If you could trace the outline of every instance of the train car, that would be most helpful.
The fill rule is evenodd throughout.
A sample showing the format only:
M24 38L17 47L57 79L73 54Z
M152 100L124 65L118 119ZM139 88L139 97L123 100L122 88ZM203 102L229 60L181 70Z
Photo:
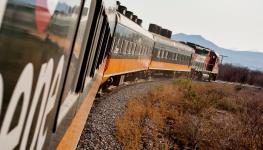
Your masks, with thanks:
M6 150L13 149L75 149L80 135L84 126L93 101L101 82L106 62L107 54L107 50L110 49L116 22L116 2L112 0L90 0L86 1L78 0L72 0L68 1L60 0L1 0L0 5L0 149Z
M153 34L154 38L154 46L152 59L151 63L149 67L151 74L156 75L174 76L178 74L189 74L191 71L191 66L192 54L194 53L194 49L186 45L176 41L170 39L171 37L172 32L168 32L170 31L166 29L161 29L160 26L154 25L155 24L150 24L149 31Z
M219 54L208 48L201 46L200 45L188 42L185 43L185 44L190 46L191 47L195 50L195 54L193 55L192 72L192 77L199 80L205 79L208 80L214 80L215 82L218 73L219 71L219 66L218 68L219 62Z
M148 70L151 59L154 42L153 41L153 35L146 30L141 27L142 21L135 15L131 11L127 11L126 7L119 5L119 11L117 15L117 25L116 27L112 47L108 59L105 72L104 73L104 81L107 80L106 84L114 85L118 85L128 80L133 80L137 77L142 77L146 75L146 71Z

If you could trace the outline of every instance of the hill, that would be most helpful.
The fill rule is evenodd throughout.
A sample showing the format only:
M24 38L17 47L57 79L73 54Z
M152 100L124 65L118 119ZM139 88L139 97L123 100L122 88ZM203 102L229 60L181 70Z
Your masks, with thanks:
M229 49L223 48L210 41L206 39L200 35L189 35L181 33L180 33L172 36L172 39L179 41L185 41L195 43L214 50L222 55L225 55L229 57L225 58L224 59L224 63L230 63L234 65L247 67L254 70L259 70L263 71L263 53L258 52L244 51L231 50Z

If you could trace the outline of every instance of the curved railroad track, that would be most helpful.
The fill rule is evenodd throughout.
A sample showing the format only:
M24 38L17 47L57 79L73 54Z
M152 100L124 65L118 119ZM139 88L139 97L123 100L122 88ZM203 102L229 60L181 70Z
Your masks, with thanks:
M153 88L160 85L167 84L171 80L156 80L154 81L149 81L128 85L118 87L114 88L111 92L105 94L101 97L96 99L90 113L84 129L80 138L77 148L77 150L90 149L122 149L122 146L120 145L115 137L115 118L121 114L124 110L128 101L133 98L148 92Z

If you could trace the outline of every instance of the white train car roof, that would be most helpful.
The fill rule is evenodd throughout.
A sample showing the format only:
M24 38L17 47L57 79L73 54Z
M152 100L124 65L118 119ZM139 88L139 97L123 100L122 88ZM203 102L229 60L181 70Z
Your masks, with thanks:
M152 33L154 37L155 42L157 42L161 44L166 45L170 47L174 47L178 49L178 51L182 53L184 52L191 53L189 54L195 53L195 50L191 47L189 46L174 40L172 40L166 37L164 37L160 35L153 33Z
M128 18L122 14L118 12L117 14L118 24L120 24L131 29L132 30L133 30L147 37L152 40L154 40L153 37L153 35L142 27Z

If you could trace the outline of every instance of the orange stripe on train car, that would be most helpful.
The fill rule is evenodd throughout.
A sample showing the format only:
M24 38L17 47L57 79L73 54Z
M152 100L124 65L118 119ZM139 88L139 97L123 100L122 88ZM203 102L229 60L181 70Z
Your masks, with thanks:
M134 59L128 59L116 58L112 58L108 59L108 61L106 69L104 75L104 77L108 77L114 75L127 73L136 71L147 70L149 66L151 59L146 57L140 57L142 58Z
M165 70L180 71L191 71L191 66L186 65L178 64L169 63L156 61L152 61L149 68L151 69L160 70Z

